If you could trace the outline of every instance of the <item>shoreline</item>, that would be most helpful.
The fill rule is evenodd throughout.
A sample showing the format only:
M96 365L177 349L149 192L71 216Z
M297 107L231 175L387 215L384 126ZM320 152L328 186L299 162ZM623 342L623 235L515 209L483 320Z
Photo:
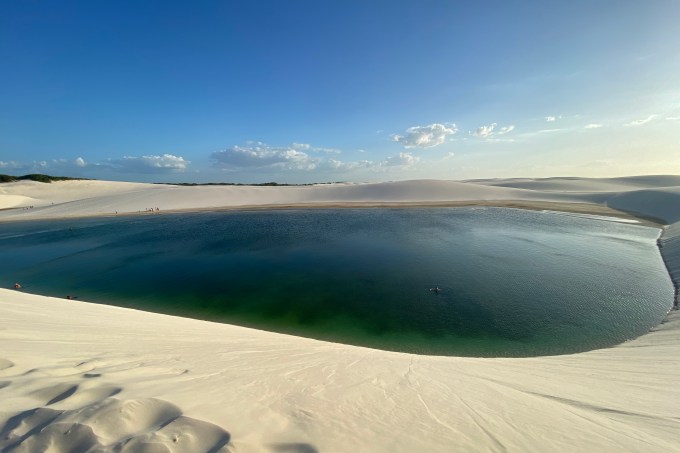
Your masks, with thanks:
M162 210L158 211L129 211L114 213L95 213L78 215L30 216L24 219L15 217L11 218L0 218L0 223L7 222L63 220L94 218L107 218L160 215L187 214L210 212L266 211L287 210L348 209L399 209L478 207L489 207L530 210L535 211L553 211L559 213L568 213L608 217L638 221L637 225L661 228L665 225L662 220L649 216L617 210L600 204L580 202L572 202L520 200L466 200L464 201L430 201L384 202L368 201L297 203L232 205L226 206ZM7 211L24 209L18 207L4 209Z
M657 246L674 288L674 298L672 310L676 310L680 309L680 222L675 223L664 227L657 241Z

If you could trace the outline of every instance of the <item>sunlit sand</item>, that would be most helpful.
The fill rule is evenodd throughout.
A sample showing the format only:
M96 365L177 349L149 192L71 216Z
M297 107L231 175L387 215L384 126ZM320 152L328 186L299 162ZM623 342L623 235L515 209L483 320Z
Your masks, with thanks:
M675 383L680 376L680 315L671 310L665 322L644 336L611 348L564 356L512 359L488 359L410 355L336 344L232 326L38 295L2 288L0 300L0 451L86 451L90 448L184 452L195 451L349 452L366 451L680 451L680 390ZM539 180L433 181L281 187L211 186L186 187L97 181L68 181L49 184L25 182L0 185L0 220L9 221L86 216L155 215L182 210L341 206L426 205L486 205L563 211L623 218L667 227L659 245L676 283L680 272L680 222L680 179L677 175L651 177L602 179L555 178Z

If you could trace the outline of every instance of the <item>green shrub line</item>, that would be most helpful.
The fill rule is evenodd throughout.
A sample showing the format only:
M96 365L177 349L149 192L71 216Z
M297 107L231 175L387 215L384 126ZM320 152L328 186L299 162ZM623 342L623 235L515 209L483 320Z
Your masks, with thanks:
M0 174L0 183L5 183L14 182L22 180L30 180L45 183L51 183L52 181L75 180L81 180L87 178L75 178L60 176L53 176L41 174L29 174L21 176L15 176Z
M77 178L61 176L54 176L42 174L31 174L20 176L15 176L0 174L0 183L7 183L25 180L30 180L45 183L50 183L54 181L77 180L91 180L91 178ZM218 185L241 186L306 186L318 184L334 184L332 183L318 183L296 184L271 182L259 183L237 183L221 182L219 183L153 183L156 184L161 184L185 186L205 186Z

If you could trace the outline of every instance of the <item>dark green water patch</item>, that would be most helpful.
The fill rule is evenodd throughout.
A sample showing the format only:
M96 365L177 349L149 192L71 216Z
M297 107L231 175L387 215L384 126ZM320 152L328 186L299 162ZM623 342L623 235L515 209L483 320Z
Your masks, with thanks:
M660 322L672 305L673 289L655 243L659 230L641 226L548 213L495 208L422 208L414 209L318 210L208 213L0 224L0 274L8 287L18 280L32 293L61 296L74 295L84 300L242 325L308 337L389 350L427 354L481 356L527 356L570 353L614 345L643 334ZM438 294L429 290L437 285L442 290Z

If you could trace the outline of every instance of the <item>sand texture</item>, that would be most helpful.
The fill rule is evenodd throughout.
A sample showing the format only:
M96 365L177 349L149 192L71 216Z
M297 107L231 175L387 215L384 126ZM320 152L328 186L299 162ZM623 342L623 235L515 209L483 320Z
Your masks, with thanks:
M232 326L0 289L0 451L301 452L598 451L680 452L680 312L672 310L665 322L645 335L612 348L552 357L501 359L422 356L373 350ZM0 185L0 219L12 220L134 212L155 206L167 210L308 203L475 202L545 203L566 209L573 203L591 207L596 214L606 205L668 224L680 220L680 178L663 176L606 180L559 178L553 180L499 180L479 182L413 181L398 183L281 188L225 187L180 187L87 181L46 184L21 182ZM674 278L680 277L680 222L665 228L659 247ZM22 210L27 202L36 207Z

